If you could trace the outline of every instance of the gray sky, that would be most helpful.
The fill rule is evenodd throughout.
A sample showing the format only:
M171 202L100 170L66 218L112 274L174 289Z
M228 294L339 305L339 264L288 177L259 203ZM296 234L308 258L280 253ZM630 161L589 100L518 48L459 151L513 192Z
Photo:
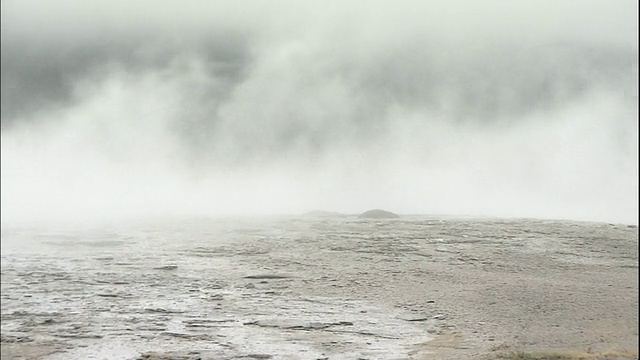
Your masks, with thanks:
M63 36L74 40L103 31L128 32L157 32L180 33L191 36L195 33L207 32L222 28L249 29L260 32L287 32L291 30L315 31L319 28L352 26L379 33L391 31L418 33L438 32L436 37L458 37L467 41L476 36L484 36L500 38L515 35L518 41L523 34L528 37L558 39L563 38L590 41L614 42L637 47L638 21L638 3L631 0L608 1L604 0L515 1L503 0L473 1L469 0L447 1L331 1L217 1L190 0L172 4L147 0L129 1L22 1L2 1L2 29L9 31L2 36L21 34L50 37Z
M553 217L626 221L637 218L637 200L638 4L633 1L265 1L182 1L179 6L161 5L156 1L2 1L2 201L3 219L48 218L64 202L68 219L89 213L114 215L125 208L138 215L153 211L207 213L302 212L315 208L357 212L374 206L407 212Z
M622 67L637 55L638 32L637 1L400 1L342 1L338 2L306 1L191 1L180 2L180 6L147 1L3 1L2 6L2 122L4 126L19 114L70 101L72 89L78 79L94 74L109 62L131 67L163 66L180 56L190 53L216 60L218 68L224 67L232 81L236 81L251 61L258 62L271 51L292 51L305 52L320 64L344 68L351 73L372 71L359 81L377 83L405 93L412 88L404 85L417 71L420 83L433 83L434 79L424 80L425 72L455 72L452 77L468 76L468 69L449 69L445 67L469 67L466 61L489 63L506 62L495 66L513 66L515 71L542 61L542 66L553 66L554 57L566 67L573 68L582 56L586 62L601 62L593 57L611 57L605 67ZM554 46L571 55L572 60L549 50ZM519 60L530 58L531 65Z

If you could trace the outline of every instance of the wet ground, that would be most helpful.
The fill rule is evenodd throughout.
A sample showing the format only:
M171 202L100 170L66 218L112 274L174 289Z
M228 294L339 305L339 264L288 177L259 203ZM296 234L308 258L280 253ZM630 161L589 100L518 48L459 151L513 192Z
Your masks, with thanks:
M636 226L560 221L477 219L447 219L416 217L388 220L362 220L352 216L254 219L190 219L80 228L2 227L1 359L445 359L492 358L503 352L541 350L638 351L638 239Z

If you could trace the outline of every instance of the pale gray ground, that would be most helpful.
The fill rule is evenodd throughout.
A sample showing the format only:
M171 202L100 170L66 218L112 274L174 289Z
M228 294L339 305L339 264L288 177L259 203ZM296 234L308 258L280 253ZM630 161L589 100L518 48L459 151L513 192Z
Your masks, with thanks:
M500 351L535 350L638 351L638 234L634 226L562 221L523 220L406 218L394 220L359 220L354 217L332 216L242 220L190 220L114 226L73 231L57 229L2 228L2 294L1 309L2 359L459 359L495 357Z

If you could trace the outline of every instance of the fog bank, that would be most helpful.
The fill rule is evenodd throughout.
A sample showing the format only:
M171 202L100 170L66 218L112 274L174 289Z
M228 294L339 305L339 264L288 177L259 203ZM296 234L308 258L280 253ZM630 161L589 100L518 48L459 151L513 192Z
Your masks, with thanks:
M188 2L178 8L142 1L133 6L120 2L8 2L2 4L2 72L1 207L3 224L31 221L59 222L124 219L148 216L297 214L316 209L353 213L379 207L403 214L431 214L560 218L630 223L638 223L638 96L637 3L596 1L525 2L382 2L310 3L246 1L242 2Z

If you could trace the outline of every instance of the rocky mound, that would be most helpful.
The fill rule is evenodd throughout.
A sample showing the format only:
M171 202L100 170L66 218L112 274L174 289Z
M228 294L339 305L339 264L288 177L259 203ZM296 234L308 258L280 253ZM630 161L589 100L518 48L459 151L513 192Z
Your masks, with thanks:
M387 211L379 209L372 209L374 210L369 210L359 215L358 218L365 219L389 219L400 218L400 216L394 213Z

